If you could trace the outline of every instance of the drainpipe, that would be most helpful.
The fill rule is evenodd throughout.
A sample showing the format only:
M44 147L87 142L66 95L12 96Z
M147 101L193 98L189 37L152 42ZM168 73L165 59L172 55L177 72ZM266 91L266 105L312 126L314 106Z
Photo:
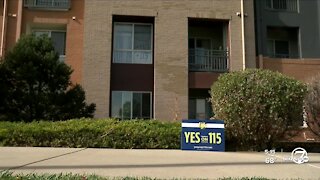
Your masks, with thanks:
M22 12L23 2L23 0L19 0L18 6L17 21L16 37L16 41L18 41L20 37L21 33L22 16L22 14L23 10Z
M244 25L245 27L244 22L245 24L244 20L245 16L244 9L244 0L241 0L241 28L242 44L242 56L243 66L243 70L247 69L246 68L246 61L245 46L245 32Z
M1 43L0 46L1 46L0 49L0 57L2 57L4 53L5 38L6 36L6 29L7 13L7 0L4 0L3 12L2 27Z

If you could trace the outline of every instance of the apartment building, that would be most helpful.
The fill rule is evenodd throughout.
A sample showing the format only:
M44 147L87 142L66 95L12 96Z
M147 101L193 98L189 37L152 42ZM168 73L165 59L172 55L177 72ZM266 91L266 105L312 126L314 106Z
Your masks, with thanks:
M256 62L254 27L254 5L252 0L159 0L92 0L85 1L84 28L84 57L82 83L86 91L88 101L96 103L97 107L96 117L114 117L123 119L148 118L167 120L189 118L198 118L202 119L210 117L209 88L221 73L248 68L256 68Z
M84 12L84 0L0 0L0 33L1 37L0 41L0 56L2 56L13 47L17 40L23 35L32 33L38 36L45 34L52 38L56 50L60 56L60 60L63 61L72 67L74 71L71 78L74 83L81 83L82 79L83 48Z
M51 37L61 60L73 67L72 81L83 85L86 91L87 100L97 104L96 117L113 117L122 119L149 118L165 120L191 118L206 119L211 117L211 108L208 100L210 96L209 91L210 87L220 74L247 68L262 68L278 71L304 81L320 72L320 35L319 16L320 2L315 0L158 0L15 0L0 0L0 13L1 56L11 48L21 35L34 33L36 36L46 34Z
M316 0L255 0L255 14L256 36L256 49L259 56L257 64L261 68L275 70L301 80L306 81L320 72L320 11L320 1Z
M166 120L190 118L206 119L212 116L208 100L210 87L220 74L247 68L262 68L278 71L304 81L320 72L320 33L319 16L320 2L315 0L164 0L13 0L0 0L0 57L13 47L17 40L24 34L47 35L52 38L55 47L60 56L60 60L65 62L73 68L72 81L83 85L86 91L88 101L97 104L96 117L113 117L122 119L149 118Z

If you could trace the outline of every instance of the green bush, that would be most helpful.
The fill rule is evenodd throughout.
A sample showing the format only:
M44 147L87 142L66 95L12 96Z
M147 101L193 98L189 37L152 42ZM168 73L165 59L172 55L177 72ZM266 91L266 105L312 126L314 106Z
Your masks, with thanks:
M95 105L85 103L85 92L79 84L74 85L71 83L70 76L73 70L69 66L59 60L59 56L55 51L51 39L45 36L39 37L38 38L32 35L21 37L13 49L7 53L3 60L0 61L0 120L13 121L28 121L45 119L48 120L63 120L84 117L92 117L95 110Z
M317 75L311 79L310 83L308 83L308 92L305 99L305 108L307 115L307 121L308 125L313 132L317 135L320 136L320 74Z
M124 121L109 119L102 119L98 120L88 119L74 119L74 120L50 122L44 121L27 123L21 122L0 122L0 146L29 146L52 147L86 147L121 148L156 148L175 149L180 147L180 136L181 130L180 123L175 123L152 120L132 120Z
M215 118L224 120L226 125L226 135L228 140L234 142L239 147L256 150L261 150L264 148L271 148L274 142L280 138L288 127L302 122L302 115L303 99L306 92L306 88L304 84L298 81L278 73L266 70L252 70L241 71L224 74L219 77L218 81L213 84L211 88L211 99L214 113L217 114Z

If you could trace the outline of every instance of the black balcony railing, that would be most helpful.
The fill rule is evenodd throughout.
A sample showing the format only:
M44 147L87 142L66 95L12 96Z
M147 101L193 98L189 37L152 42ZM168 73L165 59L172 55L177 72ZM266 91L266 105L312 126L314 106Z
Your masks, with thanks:
M70 9L71 5L71 0L24 0L24 6L30 8L47 9L65 10L66 10Z
M192 71L214 72L224 72L228 71L228 51L224 50L215 50L195 49L189 49L189 70Z
M266 5L267 9L276 10L287 11L294 12L298 12L298 8L299 8L298 4L298 0L266 0Z

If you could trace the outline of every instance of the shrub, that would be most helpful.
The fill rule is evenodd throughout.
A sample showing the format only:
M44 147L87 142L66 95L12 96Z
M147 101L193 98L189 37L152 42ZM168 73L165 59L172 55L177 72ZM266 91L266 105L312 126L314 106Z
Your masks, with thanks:
M0 122L0 146L31 146L54 147L85 147L108 148L154 148L175 149L180 147L180 136L181 130L180 123L163 122L154 120L136 120L122 121L110 119L102 119L98 120L88 119L74 119L74 120L50 122L46 121L33 122L29 123L19 122Z
M21 121L21 120L28 121L45 119L50 120L60 120L83 117L92 117L95 110L95 104L85 104L85 94L80 85L71 85L70 76L72 72L71 68L67 65L59 60L59 56L55 51L51 39L45 36L37 37L30 35L21 38L14 47L5 57L3 61L0 61L0 91L1 95L0 102L0 120Z
M224 120L226 125L226 129L227 139L232 140L239 146L243 148L248 148L258 150L265 148L271 148L274 141L281 137L288 126L297 124L302 118L302 112L303 100L306 90L305 85L298 81L278 73L267 70L245 70L221 75L218 80L211 86L211 99L214 113L216 114L216 118Z
M308 83L308 92L305 99L305 106L307 114L307 121L308 125L313 132L319 136L320 136L320 75L318 75L312 78L310 83Z

